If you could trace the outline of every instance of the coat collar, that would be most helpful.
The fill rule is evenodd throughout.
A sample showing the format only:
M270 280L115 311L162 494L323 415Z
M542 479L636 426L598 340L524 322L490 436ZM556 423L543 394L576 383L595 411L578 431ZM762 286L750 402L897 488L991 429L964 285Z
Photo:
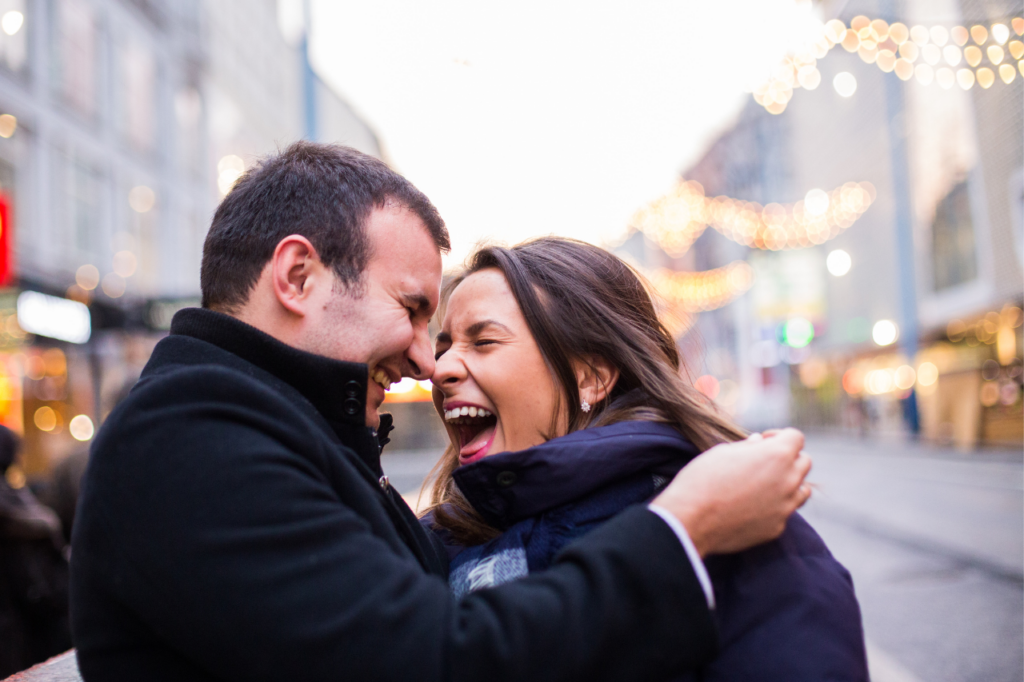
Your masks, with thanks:
M671 477L698 453L697 449L674 428L666 424L641 421L632 421L581 430L522 451L497 454L459 468L454 473L454 478L461 492L490 525L503 530L521 520L532 517L582 498L625 478L643 472Z
M365 418L368 372L367 364L339 361L297 349L232 316L202 308L186 308L175 314L171 324L170 334L188 336L214 345L269 373L296 390L326 419L335 430L353 435L366 429ZM383 446L392 428L391 415L382 414L380 426L376 434Z

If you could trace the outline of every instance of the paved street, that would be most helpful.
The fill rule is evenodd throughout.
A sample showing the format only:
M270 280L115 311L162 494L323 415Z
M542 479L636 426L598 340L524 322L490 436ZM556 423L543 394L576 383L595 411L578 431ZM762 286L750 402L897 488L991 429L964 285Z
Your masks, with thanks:
M1024 469L1021 452L991 451L966 455L946 449L900 443L811 436L806 447L816 462L811 478L818 488L803 513L827 541L835 556L851 571L862 607L874 682L1018 682L1024 678ZM440 453L435 450L387 453L383 464L395 487L412 498Z
M973 680L1019 682L1024 676L1024 593L1022 589L1024 518L1021 452L1001 452L965 455L949 450L882 442L863 442L811 436L806 447L816 462L811 477L819 487L804 513L828 543L835 556L851 570L862 607L874 682L965 682Z

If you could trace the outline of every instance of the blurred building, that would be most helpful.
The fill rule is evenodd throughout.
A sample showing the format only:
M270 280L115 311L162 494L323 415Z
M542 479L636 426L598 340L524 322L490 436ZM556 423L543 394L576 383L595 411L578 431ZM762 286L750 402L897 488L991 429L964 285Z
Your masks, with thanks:
M850 182L869 182L876 193L868 210L825 243L792 250L749 249L708 228L676 267L705 271L744 258L756 273L752 289L730 305L702 314L686 340L703 345L705 361L699 372L714 377L717 399L751 429L793 423L803 427L895 434L917 431L925 438L971 447L977 443L1021 443L1024 438L1024 410L1021 399L1021 308L1024 285L1022 246L1024 181L1024 72L1007 52L1008 38L1022 40L1009 26L1021 13L1019 3L942 0L895 2L822 2L823 20L838 18L848 26L858 15L916 26L941 27L910 48L928 70L905 81L875 65L875 54L836 46L816 62L821 86L794 90L782 113L774 114L752 100L683 177L701 183L708 197L722 195L764 206L811 200L810 190L831 190ZM987 32L997 23L1007 33L981 41L978 83L967 89L952 81L939 82L933 77L959 54L942 52L952 26L983 26ZM981 69L998 74L983 88ZM1001 54L1013 71L998 75ZM787 338L787 330L802 329L814 330Z
M309 69L303 42L281 24L285 9L271 0L0 0L0 259L0 358L0 421L26 435L25 474L35 475L92 437L96 425L137 376L175 309L198 302L201 247L215 206L237 177L256 159L303 137L349 144L380 157L375 133Z

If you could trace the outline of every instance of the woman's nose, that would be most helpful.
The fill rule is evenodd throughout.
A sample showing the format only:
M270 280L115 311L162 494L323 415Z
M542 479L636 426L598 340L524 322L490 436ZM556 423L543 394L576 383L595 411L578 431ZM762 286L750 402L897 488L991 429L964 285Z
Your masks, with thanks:
M466 375L465 367L452 350L449 350L437 358L434 371L431 380L434 385L443 389L457 385Z

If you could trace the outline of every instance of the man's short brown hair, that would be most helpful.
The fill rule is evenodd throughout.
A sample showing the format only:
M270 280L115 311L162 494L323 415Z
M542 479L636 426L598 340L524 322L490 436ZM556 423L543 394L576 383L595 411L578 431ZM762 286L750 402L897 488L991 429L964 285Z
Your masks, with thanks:
M407 180L379 160L351 148L303 141L293 144L279 154L268 156L247 171L218 206L204 244L201 272L202 306L230 312L244 304L280 240L295 233L309 239L324 265L333 269L341 283L351 287L358 284L371 254L365 230L366 221L373 210L394 204L413 211L423 222L439 250L447 253L451 244L443 220L428 198Z

